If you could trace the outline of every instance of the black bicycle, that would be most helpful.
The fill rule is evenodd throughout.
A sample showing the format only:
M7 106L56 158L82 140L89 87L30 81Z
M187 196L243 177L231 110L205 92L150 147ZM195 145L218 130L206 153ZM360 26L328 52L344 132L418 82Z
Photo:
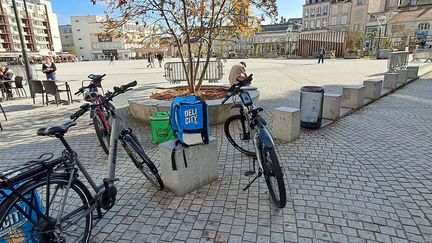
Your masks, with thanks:
M272 199L277 207L282 208L286 206L286 193L283 175L272 137L266 126L266 122L259 114L264 108L254 106L252 99L247 91L241 87L249 84L252 80L252 74L243 81L230 87L226 96L222 103L223 105L229 98L239 96L242 104L234 104L233 108L239 108L239 114L229 117L224 124L224 132L229 142L237 149L246 155L253 156L253 171L249 171L244 174L248 176L256 173L256 166L255 161L258 160L258 175L242 190L247 190L254 181L263 174Z
M38 129L38 136L49 136L59 138L65 148L60 158L52 160L53 154L44 154L38 160L32 161L26 165L0 175L0 195L3 199L0 204L0 242L3 238L7 242L88 242L90 238L94 219L101 219L104 214L102 210L108 211L115 205L117 192L114 182L120 180L115 177L115 172L118 140L119 140L134 163L153 185L162 190L164 186L156 167L145 154L143 149L130 129L126 129L110 105L109 101L116 96L127 91L132 87L136 85L136 81L120 87L114 87L114 93L108 92L102 104L85 104L81 106L80 110L71 116L72 120L58 126ZM97 185L78 158L77 154L70 146L64 137L70 128L76 125L75 121L90 109L103 104L110 112L113 119L107 173L101 184ZM94 191L93 196L87 187L79 178L79 170ZM93 215L95 209L97 214Z

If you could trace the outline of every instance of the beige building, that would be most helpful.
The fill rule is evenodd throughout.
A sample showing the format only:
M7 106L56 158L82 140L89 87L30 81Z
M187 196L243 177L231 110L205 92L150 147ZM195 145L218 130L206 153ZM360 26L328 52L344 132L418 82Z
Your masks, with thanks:
M351 13L352 4L351 0L334 0L330 6L329 17L328 28L329 30L340 31L347 31L350 29L350 25Z
M61 44L57 21L57 16L53 13L50 1L42 0L29 0L23 1L17 0L16 2L22 30L24 36L26 48L30 55L55 55L56 53L61 51ZM18 29L11 1L9 0L0 0L0 56L5 57L15 57L21 54L22 47L20 42Z
M72 30L72 26L70 25L60 25L59 28L60 36L62 47L62 51L65 52L69 52L75 48L74 46Z
M331 0L306 0L305 4L303 7L303 17L302 32L308 32L306 33L317 32L325 32L328 30L329 16L329 9Z
M108 59L111 55L118 59L127 59L134 58L136 55L135 49L139 49L148 47L151 48L159 47L159 40L154 38L147 38L149 33L153 33L154 26L145 26L144 24L134 22L126 23L121 29L122 37L118 37L114 34L106 32L106 17L94 16L71 16L72 33L75 47L78 55L84 60L103 60Z

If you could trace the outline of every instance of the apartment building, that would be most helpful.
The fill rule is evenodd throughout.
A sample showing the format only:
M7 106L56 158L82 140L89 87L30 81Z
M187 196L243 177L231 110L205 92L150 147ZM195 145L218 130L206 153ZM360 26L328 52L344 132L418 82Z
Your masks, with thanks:
M325 32L328 30L329 14L329 8L332 1L330 0L306 0L303 9L303 26L302 28L303 32Z
M350 0L333 0L330 6L329 17L328 29L330 30L337 31L348 31L350 28L351 11L352 7L352 1Z
M62 47L62 52L69 52L75 48L74 45L72 30L72 25L60 25L59 28L60 36Z
M123 34L120 38L114 33L107 33L106 26L107 21L105 17L92 15L88 16L71 16L72 35L74 43L78 56L81 56L83 60L103 60L112 55L117 59L129 59L135 57L136 55L135 49L147 47L159 47L159 42L158 38L145 38L154 32L155 25L148 26L142 23L134 22L126 23L119 31Z
M25 48L29 51L30 55L53 55L57 52L61 52L61 44L57 21L57 16L53 13L50 1L44 0L16 0L17 8L25 41ZM12 1L8 0L0 0L0 56L5 57L15 57L21 54L22 47L20 42L18 29L12 5Z

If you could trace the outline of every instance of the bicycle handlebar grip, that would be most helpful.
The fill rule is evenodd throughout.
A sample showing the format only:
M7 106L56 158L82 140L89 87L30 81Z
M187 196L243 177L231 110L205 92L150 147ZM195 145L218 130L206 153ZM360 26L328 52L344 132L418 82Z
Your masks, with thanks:
M232 93L227 93L224 99L221 104L222 104L222 105L226 103L228 99L232 96Z
M120 88L123 90L125 90L129 88L133 87L137 85L137 81L134 81L125 85L122 85Z
M80 108L82 108L70 116L71 121L72 120L76 120L77 119L84 114L85 114L90 106L90 104L86 103L87 104L83 104Z
M83 88L80 88L76 93L75 91L74 95L77 95L83 92Z

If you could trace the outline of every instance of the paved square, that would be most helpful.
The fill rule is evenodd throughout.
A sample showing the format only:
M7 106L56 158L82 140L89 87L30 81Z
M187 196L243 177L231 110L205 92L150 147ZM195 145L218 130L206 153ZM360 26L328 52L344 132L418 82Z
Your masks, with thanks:
M301 137L292 144L277 142L287 188L288 203L285 209L276 209L271 202L265 183L262 179L252 185L248 191L241 190L251 180L242 173L250 169L252 160L234 149L224 136L221 126L212 127L212 134L219 139L219 179L212 183L183 197L177 197L166 191L156 191L137 170L124 152L120 150L116 176L122 180L117 185L119 192L117 204L93 230L92 242L430 242L432 238L432 193L431 158L432 124L431 99L432 76L427 76L398 91L321 130L315 131L302 130ZM257 60L248 60L248 70L255 74L255 83L262 92L261 105L267 108L295 102L296 89L308 83L328 85L353 84L385 71L386 64L382 61L357 61L333 60L317 67L314 60ZM63 122L80 105L64 106L33 106L30 99L22 99L11 102L2 103L8 113L9 121L0 120L6 131L0 132L0 165L2 170L34 158L44 152L51 151L59 154L62 149L58 140L35 136L36 128ZM136 66L131 62L115 62L115 69L107 63L97 62L59 65L59 76L71 82L73 90L79 86L79 80L94 68L94 73L108 72L106 89L134 78L138 79L141 90L162 81L161 70L143 69ZM77 127L72 128L66 137L92 175L100 182L105 175L107 158L99 146L88 117L83 117ZM117 100L119 112L138 135L148 154L157 164L161 163L157 146L151 144L150 128L131 120L124 98ZM230 61L227 67L235 62Z

